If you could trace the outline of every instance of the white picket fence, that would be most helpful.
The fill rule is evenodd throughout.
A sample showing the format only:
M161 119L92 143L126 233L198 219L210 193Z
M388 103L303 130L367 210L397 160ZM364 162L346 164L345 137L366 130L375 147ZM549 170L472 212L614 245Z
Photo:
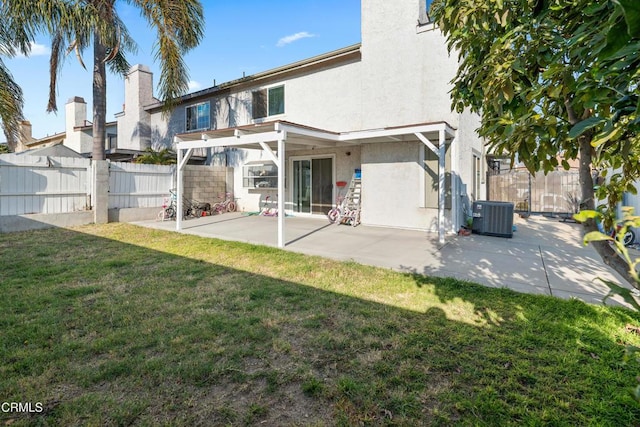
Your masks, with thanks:
M31 214L48 214L67 213L91 209L92 181L92 168L90 159L77 158L38 157L25 155L4 154L0 156L0 216ZM175 187L175 166L148 165L112 162L109 168L109 208L161 207L163 203L163 199L169 195L169 189Z
M2 154L0 158L0 216L17 215L37 213L64 213L89 209L91 189L91 161L83 158L63 158L43 157L9 154Z
M158 207L162 206L164 198L169 196L169 190L175 187L175 165L154 165L111 162L109 170L109 208L129 208Z

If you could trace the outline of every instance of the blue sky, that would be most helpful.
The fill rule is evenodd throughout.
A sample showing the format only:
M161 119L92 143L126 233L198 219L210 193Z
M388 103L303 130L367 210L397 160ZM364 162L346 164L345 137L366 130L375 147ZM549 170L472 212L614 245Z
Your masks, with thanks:
M202 0L205 10L206 27L204 38L200 45L185 57L190 75L192 92L212 86L214 79L220 83L256 73L360 42L360 0L250 0L224 1ZM33 136L38 138L64 131L64 103L73 96L82 96L88 104L88 120L92 120L91 89L91 73L80 66L73 53L65 61L59 81L58 94L58 114L46 113L49 78L48 68L50 39L39 37L30 57L22 57L6 60L7 65L24 93L25 102L24 115L33 124ZM160 71L154 60L155 33L139 15L138 10L119 1L118 11L138 45L138 52L127 56L130 64L147 64L154 73L154 85L158 84ZM114 115L122 110L124 81L121 76L109 75L107 83L107 121L115 120ZM91 70L92 51L88 49L83 58L86 65Z

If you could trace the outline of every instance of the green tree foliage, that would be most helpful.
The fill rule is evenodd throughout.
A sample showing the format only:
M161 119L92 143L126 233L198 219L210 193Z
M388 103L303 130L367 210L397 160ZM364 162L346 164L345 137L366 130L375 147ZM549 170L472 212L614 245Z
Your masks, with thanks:
M531 172L569 166L567 159L579 159L582 207L594 210L596 197L606 200L607 225L611 225L616 206L625 191L635 192L634 184L640 175L640 146L638 138L639 87L638 78L640 69L638 7L636 0L441 0L434 3L432 14L447 38L449 49L459 54L460 67L453 83L452 96L454 108L458 111L469 108L481 116L480 136L484 136L492 152L511 155L512 161L522 161ZM605 261L632 282L626 265L606 242L596 240L593 244ZM594 187L594 170L603 174L612 171L596 194ZM594 231L597 225L590 219L585 222L586 231Z
M137 157L134 162L142 164L149 164L168 165L176 163L176 156L173 152L166 148L156 151L151 148L146 148L145 153Z
M27 54L29 50L28 38L23 32L13 31L10 24L7 20L0 19L0 124L11 148L15 148L15 143L18 136L20 122L23 118L23 113L22 111L24 102L22 92L4 62L3 58L10 58L15 56L19 52Z
M83 66L83 53L93 44L93 158L99 160L104 159L104 148L106 113L106 67L116 74L124 75L130 68L125 55L136 50L135 41L130 37L127 29L117 13L116 0L2 0L0 4L0 11L5 27L22 35L18 40L27 44L34 39L34 35L42 32L52 35L52 53L50 65L51 84L47 111L56 111L56 81L66 55L74 51ZM160 94L168 109L174 104L174 100L188 90L188 72L182 56L198 45L203 35L204 27L203 9L199 0L166 1L162 0L128 0L129 5L136 6L151 28L156 30L158 38L155 48L156 58L160 60L161 72L159 87Z

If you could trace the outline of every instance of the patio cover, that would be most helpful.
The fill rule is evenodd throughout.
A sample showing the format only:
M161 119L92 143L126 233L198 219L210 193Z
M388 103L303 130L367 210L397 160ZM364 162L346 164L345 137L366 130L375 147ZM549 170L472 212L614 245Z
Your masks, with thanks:
M438 156L439 197L438 222L439 243L444 243L445 229L444 217L445 201L445 154L447 141L455 141L456 131L445 122L428 123L395 127L338 133L284 121L272 121L258 124L222 129L182 134L173 137L176 144L178 165L177 184L177 212L183 212L183 170L194 150L198 148L231 147L253 148L262 149L278 168L278 184L277 188L278 212L285 213L285 146L292 148L319 147L341 147L368 143L387 142L395 142L417 138ZM278 219L278 247L284 247L285 214L279 214ZM182 215L178 214L176 222L176 230L182 230Z

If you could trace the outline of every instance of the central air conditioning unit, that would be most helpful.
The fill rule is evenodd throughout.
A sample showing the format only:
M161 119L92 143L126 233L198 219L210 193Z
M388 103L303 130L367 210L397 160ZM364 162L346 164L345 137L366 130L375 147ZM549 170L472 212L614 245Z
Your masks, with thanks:
M491 201L477 201L473 203L472 212L473 221L472 228L472 232L477 234L512 238L513 234L514 203Z

